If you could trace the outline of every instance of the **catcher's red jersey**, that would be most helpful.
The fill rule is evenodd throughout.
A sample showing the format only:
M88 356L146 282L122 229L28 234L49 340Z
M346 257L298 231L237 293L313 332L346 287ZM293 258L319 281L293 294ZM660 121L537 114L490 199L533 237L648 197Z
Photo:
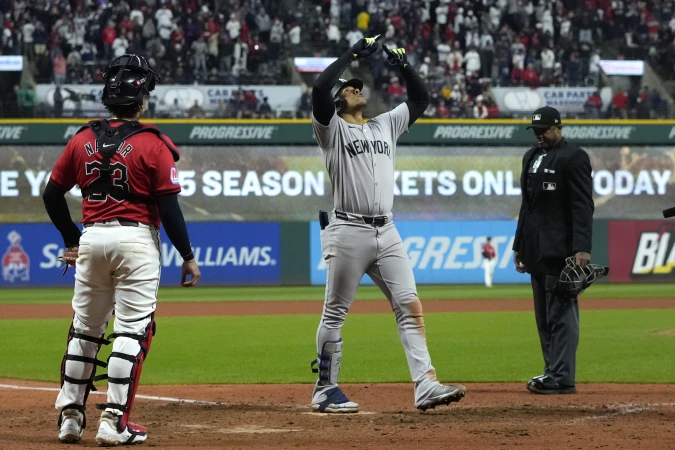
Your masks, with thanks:
M176 168L172 153L167 146L155 133L141 132L128 138L110 160L110 167L113 186L109 194L94 194L83 199L82 208L83 216L82 223L92 223L117 218L132 220L159 227L161 222L156 204L134 203L124 200L120 194L125 190L132 194L151 197L181 192ZM59 188L68 191L76 185L85 187L98 178L101 166L102 156L96 149L96 138L90 128L77 134L70 140L51 173L50 181ZM123 122L110 122L110 126L120 126Z

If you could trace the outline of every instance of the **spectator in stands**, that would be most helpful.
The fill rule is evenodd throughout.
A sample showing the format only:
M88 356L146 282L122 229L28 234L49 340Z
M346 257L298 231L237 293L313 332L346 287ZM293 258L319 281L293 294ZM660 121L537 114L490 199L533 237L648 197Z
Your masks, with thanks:
M264 43L269 41L270 33L272 22L270 17L264 7L260 7L257 12L255 20L259 35L260 41Z
M398 77L395 76L390 79L390 84L387 90L389 96L389 100L390 108L395 107L403 101L404 92L404 88L400 83Z
M600 116L600 112L603 105L600 94L597 90L588 98L584 105L585 114L587 119L598 119Z
M229 34L229 38L234 41L240 37L241 25L235 13L231 13L228 21L225 26L225 28Z
M121 34L117 37L116 37L112 44L113 56L115 58L119 57L127 53L127 49L129 46L129 42L124 34Z
M326 29L326 37L328 41L330 49L331 54L337 54L339 49L339 43L341 39L341 34L336 22L335 19L331 19Z
M34 35L36 28L30 15L27 12L25 16L26 23L21 28L23 47L23 53L28 60L29 61L34 61L35 57L34 48Z
M533 88L538 87L539 83L539 79L537 74L532 63L529 63L524 71L523 70L522 79L525 85Z
M488 111L487 107L483 103L483 97L484 96L480 95L476 98L476 102L473 108L473 117L476 119L484 119L488 118Z
M20 116L26 118L31 118L35 116L36 96L35 87L32 83L28 82L22 82L21 88L17 91L18 99L18 104Z
M55 118L61 118L63 115L64 98L62 88L58 85L57 85L54 92L53 99L54 105L53 114Z
M425 57L423 62L419 67L418 72L420 76L423 80L429 77L431 58L427 56L428 57Z
M362 10L357 16L356 20L358 29L363 33L368 34L370 19L370 15L366 10Z
M439 102L438 106L436 109L436 117L441 118L449 118L450 116L450 111L449 109L446 105L446 101L442 98Z
M448 54L446 61L447 65L451 71L456 72L460 71L464 63L464 56L461 50L459 41L455 41L453 50ZM439 54L439 61L440 59L440 52Z
M468 51L464 56L466 72L467 76L475 74L480 74L481 66L481 61L480 56L477 51L475 47L470 47Z
M58 85L65 84L66 80L67 67L67 63L66 59L63 54L63 52L59 49L56 54L52 61L53 67L54 83Z
M542 49L540 55L542 71L542 79L547 81L551 79L553 73L555 62L555 54L553 50L549 47Z
M667 117L667 113L666 109L668 104L664 101L663 101L657 90L653 87L649 92L647 96L647 102L654 118Z
M643 119L643 120L651 118L651 114L648 102L640 97L638 97L636 105L636 111L635 115L637 119Z
M300 99L298 108L296 118L309 118L312 110L311 97L311 91L307 85L303 85L303 92Z
M270 59L275 62L278 59L282 42L283 41L284 29L283 22L275 17L272 22L272 25L270 31L270 41L269 45L270 55Z
M206 60L206 56L208 51L208 47L205 40L203 35L196 40L192 43L191 48L195 68L202 76L206 74L207 69Z
M262 102L258 107L258 114L259 118L268 119L274 118L275 116L274 112L271 107L271 106L268 101L268 97L264 97Z
M578 86L581 78L581 65L577 58L576 53L572 53L568 62L567 63L567 82L570 87L574 87Z
M301 40L301 27L297 23L293 22L290 27L287 33L287 39L290 44L291 52L291 56L297 56Z
M104 46L104 58L107 60L111 60L113 57L113 50L112 46L114 42L117 37L117 33L114 21L110 20L107 23L107 27L103 29L101 38Z
M205 111L200 105L198 100L195 100L193 106L188 110L188 114L190 118L195 119L195 118L199 119L205 117Z
M624 91L618 91L614 96L612 100L612 112L611 114L613 118L621 118L626 119L628 116L628 93Z

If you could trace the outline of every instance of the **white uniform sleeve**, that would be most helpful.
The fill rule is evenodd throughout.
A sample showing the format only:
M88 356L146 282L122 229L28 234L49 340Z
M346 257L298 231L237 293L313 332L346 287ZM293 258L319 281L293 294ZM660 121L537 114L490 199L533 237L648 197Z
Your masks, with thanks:
M334 113L327 127L317 121L312 113L312 121L313 131L320 148L324 150L329 150L335 147L335 145L338 139L339 129L339 116Z
M391 111L384 114L388 117L391 128L394 143L403 133L408 131L408 127L410 116L408 105L404 102L399 105Z

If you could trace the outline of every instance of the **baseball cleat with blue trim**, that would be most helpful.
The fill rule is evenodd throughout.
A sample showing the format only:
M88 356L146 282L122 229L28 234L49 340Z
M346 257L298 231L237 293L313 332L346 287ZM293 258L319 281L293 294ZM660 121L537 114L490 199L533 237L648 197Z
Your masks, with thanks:
M326 399L319 403L312 403L312 409L318 412L327 413L355 413L359 411L360 407L357 403L350 401L344 394L339 387L337 387L326 392Z

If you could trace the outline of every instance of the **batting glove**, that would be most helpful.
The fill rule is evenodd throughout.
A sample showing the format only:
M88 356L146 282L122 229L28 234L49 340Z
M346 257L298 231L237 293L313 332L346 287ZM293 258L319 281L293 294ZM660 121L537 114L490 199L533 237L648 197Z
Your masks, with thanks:
M387 60L390 65L396 66L400 68L405 68L408 64L408 62L405 48L396 48L392 50L388 49L387 45L382 45L382 47L385 52L387 56Z
M377 42L380 38L380 34L372 38L364 38L360 40L355 44L351 47L350 51L353 55L354 59L362 59L370 56L376 52L379 48L379 44Z
M76 268L76 261L78 257L79 246L74 246L66 249L62 256L57 258L57 261L63 262L64 264L62 275L65 275L69 267Z

